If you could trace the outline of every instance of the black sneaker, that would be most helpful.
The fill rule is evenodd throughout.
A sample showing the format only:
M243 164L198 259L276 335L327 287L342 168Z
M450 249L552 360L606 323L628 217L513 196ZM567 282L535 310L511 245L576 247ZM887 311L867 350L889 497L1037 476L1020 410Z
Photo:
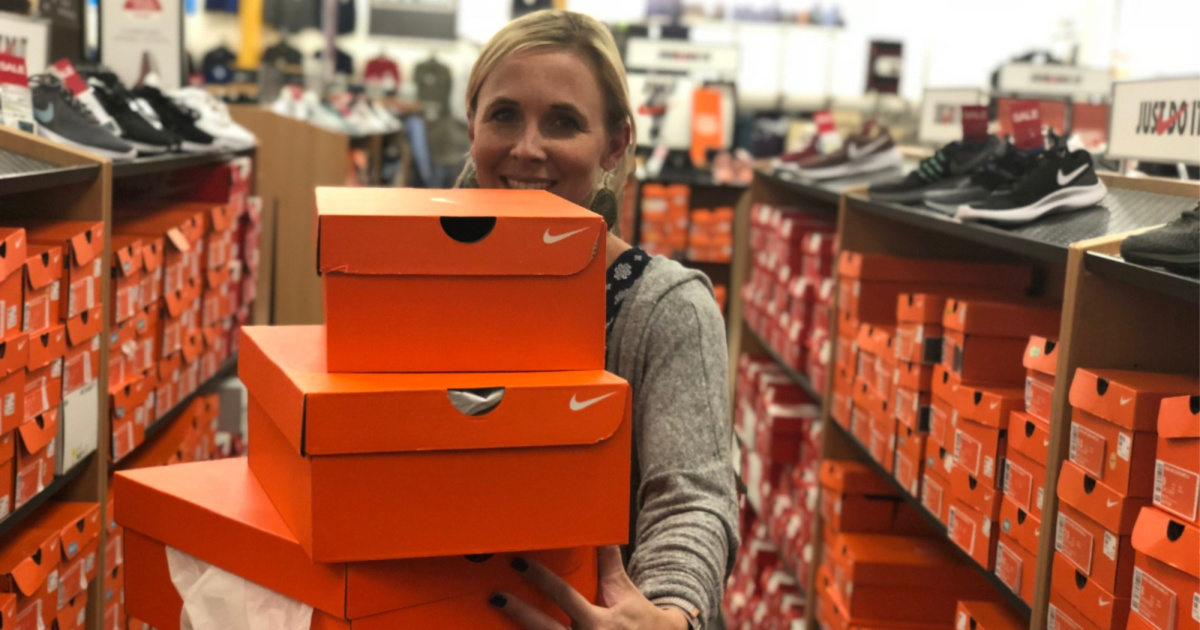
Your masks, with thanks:
M956 213L959 206L980 202L997 192L1010 190L1017 180L1037 164L1037 158L1005 142L1002 150L980 169L973 174L965 185L953 189L928 191L924 196L924 203L927 208L952 216Z
M34 116L38 124L38 134L57 143L114 160L136 158L136 149L100 126L95 118L53 74L39 74L30 78Z
M901 179L871 185L868 189L868 196L874 200L896 203L921 203L928 192L956 189L968 183L972 173L980 169L1002 149L1002 142L994 136L990 136L986 142L969 144L959 141L952 142L941 148L932 156L920 162L917 168Z
M143 85L134 90L134 95L146 101L157 116L164 130L170 131L181 139L181 148L184 152L197 153L216 151L215 138L194 126L198 117L196 113L172 100L155 87Z
M954 215L961 220L981 220L1000 223L1025 223L1052 212L1065 212L1093 207L1105 198L1107 190L1096 174L1090 153L1084 150L1069 151L1060 144L1041 155L1035 166L1018 180L1010 191L1000 191L982 201L960 205Z
M1121 243L1120 252L1123 259L1136 264L1151 266L1160 266L1176 272L1197 275L1200 271L1200 202L1192 209L1182 212L1180 217L1169 223L1156 229L1128 237Z
M88 73L88 83L97 99L107 112L117 123L121 138L136 148L139 154L146 155L160 154L177 150L181 142L179 137L168 131L158 129L134 110L129 92L114 75L98 72L94 74Z

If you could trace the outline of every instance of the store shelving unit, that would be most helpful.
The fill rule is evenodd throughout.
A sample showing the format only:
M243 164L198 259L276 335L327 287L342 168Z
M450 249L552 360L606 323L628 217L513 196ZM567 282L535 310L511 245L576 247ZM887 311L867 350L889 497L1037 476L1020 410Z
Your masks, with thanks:
M132 450L123 458L116 463L118 465L135 457L138 452L145 446L152 443L153 438L161 433L179 419L180 413L185 409L200 395L206 393L205 389L218 381L235 374L237 365L237 356L234 355L224 363L210 379L197 388L197 391L184 397L174 406L153 423L147 426L145 430L143 443Z
M1116 257L1120 242L1132 232L1169 222L1196 202L1200 189L1195 183L1101 175L1110 192L1102 207L1050 217L1015 229L963 222L919 208L870 201L864 190L869 181L840 182L835 186L815 184L762 171L737 208L730 317L742 322L741 285L748 277L752 258L748 250L749 208L756 203L785 205L811 212L838 212L839 249L903 256L982 262L1022 263L1034 268L1036 296L1063 302L1058 372L1061 382L1054 392L1044 514L1057 514L1056 489L1058 469L1067 455L1069 424L1069 376L1079 366L1200 373L1200 361L1193 349L1200 346L1200 323L1196 305L1200 300L1200 284L1194 279L1131 264ZM1029 622L1031 630L1045 629L1056 519L1042 519L1035 599L1031 607L1012 595L988 570L979 569ZM892 479L856 440L830 418L828 405L823 405L822 459L854 459L869 462L887 479ZM734 326L730 354L732 375L741 351L761 352L786 365L742 323ZM929 521L936 532L946 529L905 492L901 492ZM814 627L815 593L810 585L808 627ZM834 378L830 378L820 400L831 401ZM821 525L816 523L814 548L820 549ZM815 585L815 572L806 583ZM836 320L830 335L836 338Z
M240 151L232 152L225 151L205 153L188 154L174 153L157 156L143 157L132 160L113 163L113 177L117 179L151 175L172 172L190 168L220 164L239 157L253 156L255 152L254 148Z
M756 334L747 328L747 335L742 341L748 341L753 343L742 349L752 352L760 352L769 356L795 384L801 387L818 404L822 404L824 393L816 390L808 376L794 369L772 348L767 344Z
M65 488L72 483L87 470L91 459L98 456L94 453L88 456L89 460L82 462L70 470L65 475L55 477L54 481L41 492L34 496L24 505L11 513L0 522L0 539L19 525L27 518L35 514L43 504L55 497Z

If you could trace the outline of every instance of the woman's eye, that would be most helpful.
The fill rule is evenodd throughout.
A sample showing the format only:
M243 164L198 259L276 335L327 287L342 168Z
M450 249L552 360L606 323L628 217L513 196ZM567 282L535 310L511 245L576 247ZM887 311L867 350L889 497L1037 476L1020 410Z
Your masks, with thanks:
M492 121L501 122L513 122L516 118L516 113L512 108L504 107L496 110L492 113L491 118Z
M562 130L577 131L581 129L580 124L573 118L569 116L560 116L554 120L554 125L556 129Z

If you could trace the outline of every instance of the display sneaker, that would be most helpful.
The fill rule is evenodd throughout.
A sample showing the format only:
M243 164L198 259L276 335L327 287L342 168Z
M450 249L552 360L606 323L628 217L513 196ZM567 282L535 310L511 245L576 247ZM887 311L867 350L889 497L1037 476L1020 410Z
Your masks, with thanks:
M116 123L120 137L135 148L142 155L155 155L177 150L180 143L179 137L169 132L156 127L135 110L127 90L117 82L114 86L97 75L87 77L88 84L96 100Z
M185 87L169 93L170 98L185 108L197 113L198 117L195 121L196 127L214 138L218 149L230 151L240 151L252 148L258 143L255 135L234 121L229 113L228 107L204 88L196 87Z
M864 174L901 166L903 160L886 127L868 123L860 134L848 138L840 149L830 154L808 159L798 164L795 172L805 178L819 180L839 178Z
M1000 139L991 135L984 143L967 143L960 141L949 143L921 162L918 167L902 178L873 184L868 188L868 196L874 200L896 203L921 203L928 192L956 189L968 184L972 174L980 169L1002 150L1003 145Z
M34 118L38 124L38 135L60 144L112 159L132 159L137 156L135 148L100 126L93 114L83 106L55 75L41 74L30 78Z
M1057 147L1043 153L1035 165L1016 182L1011 190L998 192L981 201L960 205L955 214L956 219L977 220L1012 224L1029 222L1049 213L1065 212L1093 207L1105 198L1107 190L1096 174L1090 154L1085 150L1068 151L1065 147Z
M814 136L801 150L782 155L773 159L771 163L774 168L779 169L794 169L802 162L819 157L821 154L817 137Z
M930 209L953 217L959 206L980 202L997 192L1010 190L1017 180L1037 164L1037 156L1019 150L1010 143L1004 142L1002 148L980 169L971 175L967 183L957 188L932 190L925 193L923 197L924 205Z
M1200 201L1192 209L1182 212L1180 217L1165 225L1127 238L1120 244L1120 255L1127 261L1140 265L1165 267L1170 270L1193 275L1200 273Z
M162 128L178 136L181 140L180 145L182 152L199 153L211 152L219 149L216 139L211 135L197 127L196 122L201 116L191 109L176 102L152 85L142 85L133 91L134 95L145 102L151 108L154 118L150 121L159 123Z

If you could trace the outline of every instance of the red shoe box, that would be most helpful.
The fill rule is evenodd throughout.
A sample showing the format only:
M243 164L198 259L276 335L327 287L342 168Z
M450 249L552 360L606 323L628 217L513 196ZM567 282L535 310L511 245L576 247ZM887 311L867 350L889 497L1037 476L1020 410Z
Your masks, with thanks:
M942 324L946 331L942 363L961 379L968 382L994 383L1005 384L1022 382L1026 375L1022 360L1030 335L1057 335L1061 319L1059 308L975 299L952 299L947 302Z
M994 570L995 554L998 530L994 520L955 496L949 507L947 522L947 537L975 560L978 565L989 571Z
M926 440L927 436L907 426L897 425L897 432L895 454L895 466L893 474L897 481L912 497L921 497L920 490L924 469Z
M1167 628L1173 630L1196 630L1200 624L1200 529L1173 519L1169 513L1146 507L1139 516L1133 534L1133 545L1136 551L1131 607L1134 612L1130 620L1130 628Z
M1030 459L1018 451L1014 450L1010 443L1005 463L1002 487L1004 496L1026 512L1038 519L1042 518L1044 504L1046 467Z
M1008 443L1010 452L1015 451L1020 453L1043 467L1047 466L1050 434L1050 428L1049 424L1025 412L1013 411L1010 415L1008 427Z
M982 385L975 385L960 381L942 365L934 366L932 389L934 395L941 398L953 406L959 418L969 419L977 423L1000 429L1007 429L1009 414L1023 408L1024 396L1024 389Z
M931 440L926 440L926 457L921 486L921 502L928 512L936 517L941 523L946 524L948 520L949 506L953 498L949 477L949 472L953 465L953 456L943 448L937 445Z
M1005 533L1001 532L997 541L995 566L994 573L1010 590L1028 604L1032 606L1034 595L1034 585L1036 580L1037 554L1026 549Z
M869 439L867 444L868 450L876 461L890 474L894 473L895 459L896 433L896 421L887 410L888 406L887 402L880 400L881 407L871 414L871 423Z
M1155 468L1154 505L1192 525L1200 526L1197 504L1200 500L1200 395L1165 398L1161 403L1158 424L1157 460Z
M1100 628L1091 622L1072 606L1068 602L1065 596L1052 589L1048 609L1046 630L1109 630Z
M951 405L934 394L931 398L928 427L929 441L941 447L948 447L949 451L953 451L954 427L957 423L957 413ZM946 474L950 474L947 469Z
M1051 581L1051 589L1062 597L1074 610L1079 612L1087 621L1103 629L1125 629L1130 611L1130 600L1128 593L1124 596L1116 596L1098 583L1083 573L1061 553L1054 553Z
M1054 339L1034 335L1030 337L1029 342L1024 352L1023 365L1026 369L1026 412L1047 423L1050 422L1052 398L1057 376L1058 345Z
M61 282L64 271L62 256L62 249L61 245L28 244L27 257L24 270L25 285L24 306L22 320L22 331L31 334L42 333L60 321L61 303Z
M1008 536L1018 545L1030 553L1036 555L1040 552L1040 534L1041 520L1030 515L1019 508L1010 500L1003 498L1001 504L999 520L1002 533Z
M954 427L953 448L956 469L960 469L983 486L997 488L1001 486L1003 456L1006 451L1006 430L980 424L960 416L958 422Z
M1130 538L1136 517L1141 508L1149 505L1149 499L1125 496L1088 476L1083 469L1069 462L1064 462L1058 480L1059 513L1056 528L1055 549L1098 586L1118 597L1129 597L1132 583L1133 550Z

